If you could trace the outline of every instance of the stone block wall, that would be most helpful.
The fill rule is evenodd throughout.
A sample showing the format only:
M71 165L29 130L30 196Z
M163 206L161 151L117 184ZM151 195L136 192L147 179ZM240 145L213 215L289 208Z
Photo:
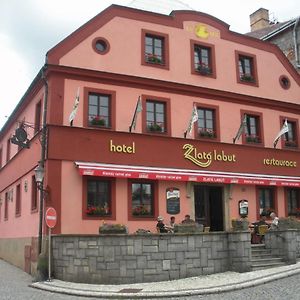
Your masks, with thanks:
M285 230L279 230L269 231L265 236L265 242L266 248L270 249L274 256L280 256L284 258L287 263L296 263L296 259L300 257L300 230L292 229Z
M221 233L183 234L172 234L130 235L86 235L82 236L68 235L61 235L53 236L53 247L54 277L61 280L77 282L111 284L145 282L162 281L222 272L230 270L232 264L235 271L247 271L250 263L250 236L248 232Z

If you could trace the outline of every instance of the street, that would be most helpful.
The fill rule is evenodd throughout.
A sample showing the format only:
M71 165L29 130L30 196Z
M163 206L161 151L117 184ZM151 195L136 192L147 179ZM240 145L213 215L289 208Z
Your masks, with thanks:
M295 300L300 300L300 274L293 276L252 288L243 289L237 291L218 294L206 295L201 295L186 297L182 297L166 298L173 300L196 300L200 299L211 300L230 300L234 299L249 300L280 300L284 299ZM75 299L79 300L94 299L94 298L72 296L48 292L40 290L34 289L28 286L32 281L32 277L21 270L0 259L0 300L41 300L39 299L47 300L66 300Z

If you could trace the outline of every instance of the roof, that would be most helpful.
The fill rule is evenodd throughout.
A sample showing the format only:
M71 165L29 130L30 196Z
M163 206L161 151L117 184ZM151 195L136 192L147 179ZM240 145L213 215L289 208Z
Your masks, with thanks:
M297 18L283 22L279 22L277 23L264 28L247 33L245 34L248 36L249 36L263 40L267 40L274 35L275 35L288 28L294 25L297 19Z
M155 6L153 3L153 0L133 0L126 6L130 7L135 8L142 10L149 11L157 13L169 15L173 10L195 10L186 4L178 0L162 0L155 2Z

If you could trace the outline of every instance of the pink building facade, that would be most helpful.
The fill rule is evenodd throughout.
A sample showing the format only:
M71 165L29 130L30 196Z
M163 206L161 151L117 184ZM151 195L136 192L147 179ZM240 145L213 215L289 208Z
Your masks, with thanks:
M211 231L230 230L231 219L240 217L240 201L247 200L249 221L255 221L261 213L275 212L281 217L299 214L300 206L299 146L300 76L276 46L230 31L227 24L211 16L196 11L175 11L168 16L112 5L81 27L47 53L47 62L33 82L0 133L0 256L29 271L28 263L36 261L39 230L40 195L33 172L41 158L45 160L44 188L47 192L43 199L44 207L55 207L59 220L53 230L54 234L96 234L102 222L126 224L131 234L140 228L156 232L156 220L159 215L164 217L166 224L173 214L179 223L187 213L199 223L209 227ZM23 148L11 142L17 127L24 128L31 148ZM72 127L69 118L78 92L79 101ZM289 130L280 137L274 149L274 140L285 123ZM188 129L194 109L196 117ZM41 130L44 123L46 136ZM47 232L43 225L43 234Z

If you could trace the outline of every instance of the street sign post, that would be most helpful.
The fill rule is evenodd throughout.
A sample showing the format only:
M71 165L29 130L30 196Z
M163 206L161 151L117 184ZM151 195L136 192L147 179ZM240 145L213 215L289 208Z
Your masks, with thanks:
M45 222L49 229L49 241L48 260L48 281L51 281L51 229L55 227L57 220L57 215L56 210L52 207L48 207L45 213Z

